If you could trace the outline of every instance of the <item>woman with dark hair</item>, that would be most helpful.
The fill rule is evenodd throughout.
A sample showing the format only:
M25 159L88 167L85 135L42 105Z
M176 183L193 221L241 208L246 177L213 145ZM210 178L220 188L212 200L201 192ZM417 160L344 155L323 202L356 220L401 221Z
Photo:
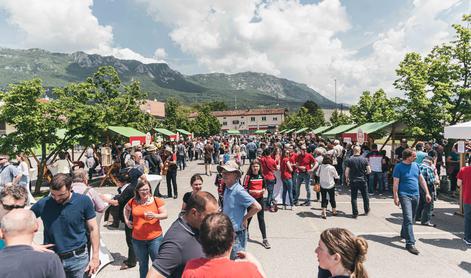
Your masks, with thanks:
M134 190L135 196L128 202L124 208L124 218L126 226L132 230L132 242L134 250L139 262L139 270L141 278L145 278L148 271L148 267L149 255L152 261L156 259L161 241L162 243L163 235L162 228L159 221L167 218L167 211L165 207L165 202L159 198L153 196L150 184L146 181L140 180Z
M195 174L191 177L190 182L192 190L191 192L188 192L184 194L183 198L182 211L185 211L186 207L188 201L191 196L192 195L196 193L202 189L203 181L202 177L198 174Z
M332 278L345 278L349 277L360 278L368 278L368 275L363 263L365 261L368 247L367 241L363 238L354 236L352 233L345 229L339 228L333 228L322 231L318 245L315 251L318 259L320 269L330 271Z
M259 161L260 165L261 165L262 173L266 186L268 193L266 204L269 208L272 204L274 187L276 183L276 179L275 172L279 167L276 162L271 155L273 151L269 148L267 148L263 150L262 156Z
M340 179L335 167L332 164L332 159L330 155L326 155L323 159L323 164L318 167L317 174L319 176L321 193L321 195L322 218L326 220L326 211L328 203L327 194L329 195L329 199L332 207L332 213L335 217L337 214L336 208L335 193L335 188L336 180Z
M294 168L290 161L290 149L285 149L283 152L282 158L280 166L281 172L281 177L283 185L282 197L282 201L284 209L286 210L286 199L287 195L288 195L290 206L291 204L291 210L295 210L295 207L293 199L293 188L292 173L294 169Z
M270 249L271 247L267 240L266 231L266 227L264 219L264 207L263 196L265 191L266 185L265 180L262 175L260 160L255 159L250 165L244 180L243 186L254 199L261 205L262 209L257 213L257 217L259 225L260 230L262 234L263 240L263 245L266 249ZM247 225L247 235L249 230L249 226L252 218L249 218Z

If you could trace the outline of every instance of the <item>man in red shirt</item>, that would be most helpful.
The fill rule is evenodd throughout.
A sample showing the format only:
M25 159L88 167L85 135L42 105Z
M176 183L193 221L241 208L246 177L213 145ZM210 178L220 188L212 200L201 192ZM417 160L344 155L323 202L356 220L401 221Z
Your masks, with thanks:
M296 167L298 171L296 186L296 194L294 198L294 205L298 205L301 184L304 182L305 184L305 188L307 193L306 200L302 205L307 206L311 206L311 192L310 188L311 174L317 162L311 154L306 152L306 145L302 145L301 150L299 154L296 159Z
M458 187L462 187L462 192L464 212L464 220L465 224L464 231L464 241L468 247L471 247L471 166L467 166L462 168L459 172L457 176L457 183ZM468 165L471 165L471 156L468 162Z
M232 223L228 216L222 213L216 213L206 216L201 225L200 230L200 241L206 258L193 259L187 262L182 278L197 278L201 277L212 278L222 277L231 278L247 277L254 278L266 277L259 262L250 254L243 252L238 253L240 260L232 261L230 258L231 251L234 240L234 231Z

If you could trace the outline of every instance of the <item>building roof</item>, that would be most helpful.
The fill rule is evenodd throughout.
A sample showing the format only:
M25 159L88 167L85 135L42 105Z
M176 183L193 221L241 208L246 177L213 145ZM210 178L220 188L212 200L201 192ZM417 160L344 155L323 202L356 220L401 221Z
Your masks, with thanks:
M216 117L220 117L241 116L246 116L267 115L278 115L283 114L286 112L286 108L261 108L257 109L251 109L237 110L219 111L215 111L211 112L212 115ZM197 116L197 112L194 112L190 114L190 118L193 118Z
M146 100L146 102L140 106L140 109L144 112L146 112L155 117L161 118L165 118L165 103L154 100Z

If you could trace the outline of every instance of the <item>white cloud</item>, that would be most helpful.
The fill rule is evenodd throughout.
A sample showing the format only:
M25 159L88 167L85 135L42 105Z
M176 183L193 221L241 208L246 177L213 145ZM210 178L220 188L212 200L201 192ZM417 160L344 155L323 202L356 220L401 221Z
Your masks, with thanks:
M147 58L127 48L117 48L113 47L113 31L111 26L106 26L100 25L97 18L92 13L93 0L49 0L45 1L29 0L0 0L0 9L4 9L9 15L8 22L23 32L24 41L18 42L18 47L27 48L43 48L51 51L66 52L82 51L104 55L110 55L124 59L135 59L147 63L157 62L155 59Z
M163 59L167 58L167 54L165 50L166 49L160 48L159 48L155 50L154 54L154 58L157 60L165 60Z
M332 99L334 81L336 77L339 99L343 102L354 103L363 90L374 90L380 87L394 93L392 83L396 77L395 70L405 53L411 51L426 53L434 46L450 39L452 34L450 27L452 22L458 22L461 2L457 0L415 0L408 19L381 33L371 46L372 52L365 58L355 57L356 50L347 48L338 38L338 34L350 30L352 25L345 9L338 0L322 1L316 4L302 4L297 0L275 0L271 1L253 0L228 1L212 0L184 0L176 1L154 0L134 0L146 7L149 14L157 21L165 24L171 28L170 37L179 46L182 51L195 57L199 64L211 71L227 72L258 71L274 74L305 83ZM439 16L447 12L446 20Z

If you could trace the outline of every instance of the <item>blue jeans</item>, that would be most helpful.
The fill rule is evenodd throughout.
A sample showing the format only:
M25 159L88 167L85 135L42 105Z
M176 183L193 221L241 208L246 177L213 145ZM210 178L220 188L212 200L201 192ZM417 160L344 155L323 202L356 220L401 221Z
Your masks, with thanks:
M185 169L186 168L185 155L177 155L177 164L179 168L179 170Z
M283 205L286 205L286 195L288 195L290 205L293 205L293 183L292 179L283 179L282 182L283 182L282 201Z
M296 193L296 189L298 174L297 172L293 171L292 176L292 180L291 178L292 182L292 195L295 200Z
M305 188L307 193L306 202L308 204L310 204L311 195L310 186L310 181L311 177L309 173L305 172L301 173L298 173L296 188L295 203L298 202L300 194L300 188L302 183L304 182L305 184Z
M373 193L374 192L375 178L378 183L378 190L379 192L383 192L384 191L383 182L383 173L381 172L371 172L369 176L369 193Z
M73 257L62 260L63 267L67 278L81 278L88 277L88 275L84 273L87 266L88 266L89 260L88 252L86 250L85 252L79 255L74 255Z
M413 232L413 225L415 221L417 206L418 208L419 196L401 195L400 194L399 198L402 209L403 221L401 231L401 237L406 240L406 245L415 245L415 240Z
M463 204L464 210L464 219L465 223L464 232L464 239L468 241L471 241L471 204Z
M234 243L231 251L231 255L230 256L231 260L235 260L237 257L237 252L241 251L245 251L247 242L247 234L246 230L236 231L235 236Z
M273 197L274 186L276 183L276 179L272 180L267 180L265 181L267 188L268 193L267 198L267 207L270 207Z
M139 268L140 278L146 278L148 270L149 256L153 262L156 258L159 250L159 247L163 239L163 236L160 236L152 240L139 240L133 239L133 247L136 255L139 262Z

